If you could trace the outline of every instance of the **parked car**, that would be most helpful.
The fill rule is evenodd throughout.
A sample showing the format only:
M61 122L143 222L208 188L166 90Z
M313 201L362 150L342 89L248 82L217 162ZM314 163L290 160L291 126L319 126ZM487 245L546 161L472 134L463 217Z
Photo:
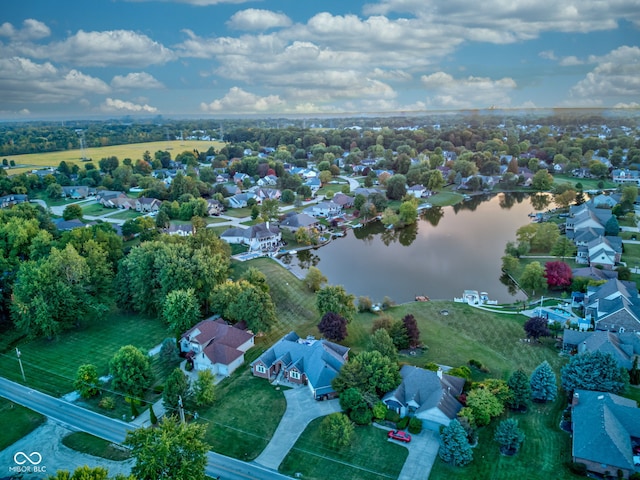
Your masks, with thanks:
M388 432L388 438L408 443L411 441L411 435L408 433L404 431L396 430L392 430Z

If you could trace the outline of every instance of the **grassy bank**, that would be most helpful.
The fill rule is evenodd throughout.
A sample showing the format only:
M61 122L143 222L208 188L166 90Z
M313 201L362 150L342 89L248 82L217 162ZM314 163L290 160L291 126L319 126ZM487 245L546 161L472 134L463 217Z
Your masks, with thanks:
M82 453L114 461L122 461L131 458L131 454L129 450L111 443L105 440L83 432L75 432L65 436L62 440L62 443L69 448Z
M4 428L0 429L0 452L8 447L34 430L46 421L46 417L26 408L16 404L4 398L0 398L0 424L11 428Z

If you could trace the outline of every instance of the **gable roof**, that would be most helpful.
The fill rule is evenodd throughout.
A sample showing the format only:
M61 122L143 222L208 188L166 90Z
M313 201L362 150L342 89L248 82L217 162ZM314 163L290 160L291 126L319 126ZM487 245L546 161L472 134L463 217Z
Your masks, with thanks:
M460 394L465 383L464 379L444 374L440 375L436 372L404 364L400 371L403 380L396 390L388 393L383 397L383 401L393 399L402 403L405 407L411 402L417 403L416 414L436 407L452 420L463 406L455 397Z
M317 395L332 392L331 382L337 375L342 365L346 362L345 358L349 348L323 339L317 340L311 337L302 339L293 331L283 337L251 364L251 366L259 362L269 368L277 362L282 362L285 370L295 369L306 376L309 382L315 389Z
M635 333L627 332L621 333L606 331L577 331L568 329L564 331L563 342L566 345L577 345L578 353L598 351L605 353L610 353L616 360L619 366L628 370L632 368L633 360L634 356L640 353L640 337Z
M636 406L636 402L610 393L576 390L578 402L572 406L573 435L572 453L575 458L584 459L597 463L604 464L623 469L634 470L633 450L630 437L640 437L640 410Z
M298 214L294 214L289 216L280 222L280 226L290 227L291 228L308 227L312 225L318 224L318 220L310 215L303 213Z
M186 332L181 337L191 342L200 344L203 348L203 353L214 363L229 364L244 354L238 348L253 338L254 335L233 326L229 325L221 318L211 317L200 322Z

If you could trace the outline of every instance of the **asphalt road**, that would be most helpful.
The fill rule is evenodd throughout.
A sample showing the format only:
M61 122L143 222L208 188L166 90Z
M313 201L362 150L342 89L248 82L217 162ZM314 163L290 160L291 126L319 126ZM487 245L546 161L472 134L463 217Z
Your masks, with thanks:
M83 431L111 442L120 444L124 441L127 431L132 429L130 425L122 421L110 418L74 405L64 400L56 398L0 377L0 396L31 409L54 420L64 426L73 430ZM206 475L223 480L288 480L291 478L256 464L244 462L209 451Z

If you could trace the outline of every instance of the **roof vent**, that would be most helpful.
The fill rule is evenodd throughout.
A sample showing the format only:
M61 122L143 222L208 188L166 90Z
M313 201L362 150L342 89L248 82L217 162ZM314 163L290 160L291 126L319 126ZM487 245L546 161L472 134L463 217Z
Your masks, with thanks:
M604 399L604 395L599 395L597 398L598 400L602 400Z

